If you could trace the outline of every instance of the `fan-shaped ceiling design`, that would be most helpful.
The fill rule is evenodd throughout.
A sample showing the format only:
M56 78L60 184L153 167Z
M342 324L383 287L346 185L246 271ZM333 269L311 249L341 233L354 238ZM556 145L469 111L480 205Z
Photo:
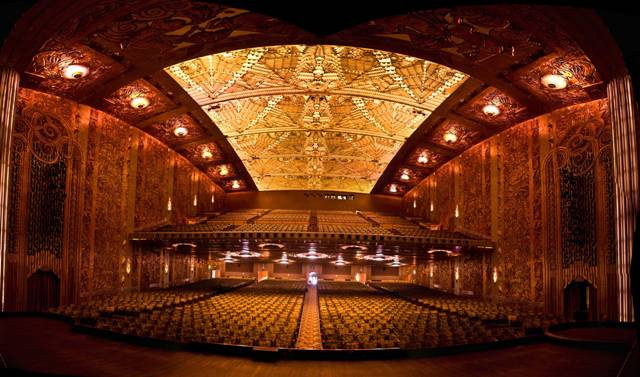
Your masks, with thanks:
M405 141L429 116L467 77L459 71L421 59L384 51L331 45L290 45L246 49L209 55L180 63L165 69L202 108L222 132L233 147L260 190L305 189L336 190L369 193L384 170Z

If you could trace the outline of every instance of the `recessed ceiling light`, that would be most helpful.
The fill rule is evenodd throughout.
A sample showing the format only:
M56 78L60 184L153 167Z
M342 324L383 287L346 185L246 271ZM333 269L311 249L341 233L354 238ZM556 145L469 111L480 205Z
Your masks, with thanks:
M392 193L396 193L397 191L397 185L395 184L391 184L389 188L389 191Z
M212 153L208 147L205 147L202 151L201 156L203 159L207 159L207 160L212 158L213 156L213 154Z
M132 98L130 102L131 107L141 110L149 106L150 102L149 99L143 96L137 96L133 98Z
M403 180L408 181L410 178L410 176L409 176L407 171L405 170L404 170L400 177Z
M188 133L188 129L185 127L183 126L179 126L174 129L174 134L178 137L183 137L187 135Z
M429 160L427 154L424 152L423 152L419 155L418 159L418 163L424 164L428 163Z
M63 70L63 76L68 79L79 79L87 76L90 72L89 68L83 65L75 64L71 65L67 65Z
M489 105L485 105L482 110L485 115L492 117L496 116L500 114L500 110L496 105L492 104L487 104Z
M240 188L240 185L238 181L236 180L235 179L232 183L232 187L233 189L237 189Z
M566 78L561 75L551 74L547 74L542 77L541 80L542 85L550 89L554 90L558 90L566 88L567 84Z
M229 171L226 165L222 165L220 168L219 173L221 176L225 176L229 174Z
M455 143L457 140L457 136L454 131L450 130L446 132L443 137L445 142L450 143Z

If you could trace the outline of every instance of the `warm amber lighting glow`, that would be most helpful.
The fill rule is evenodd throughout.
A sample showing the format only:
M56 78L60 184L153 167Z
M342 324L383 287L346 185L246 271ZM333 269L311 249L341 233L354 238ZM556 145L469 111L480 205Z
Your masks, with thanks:
M491 104L487 104L489 105L485 105L482 110L485 115L493 117L498 115L500 114L500 110L497 105Z
M433 212L434 210L434 206L433 201L431 201L430 206L430 212Z
M215 197L212 193L211 200L212 205L214 202L215 204Z
M198 200L197 195L194 195L193 204L193 206L197 206Z
M457 266L455 269L455 279L456 281L459 280L459 269Z
M220 166L219 174L222 176L225 176L229 174L229 171L226 165L221 165L223 166Z
M143 96L136 96L131 99L130 103L131 107L132 107L136 109L143 109L149 106L150 103L149 99Z
M459 216L459 208L457 204L456 203L455 212L455 217L458 218Z
M212 158L213 156L213 154L208 147L205 147L202 151L201 156L202 158L207 160Z
M389 186L389 192L394 193L398 192L397 191L397 185L393 184Z
M172 210L172 201L170 197L168 200L167 206L167 210L170 211Z
M187 135L188 133L188 129L185 127L183 126L179 126L174 129L174 134L178 137L183 137Z
M407 170L404 170L400 177L401 179L402 180L407 181L411 178L410 177Z
M495 268L494 266L493 271L492 278L494 283L496 283L498 279L498 274L496 266Z
M89 73L90 72L89 68L83 65L73 64L74 65L69 65L64 68L62 72L64 77L68 79L80 79L86 77Z
M426 152L422 152L419 156L418 159L418 163L425 164L429 162L428 156L427 156Z
M413 207L414 209L417 208L417 203L415 199L413 201Z
M567 80L564 76L555 74L547 74L542 77L541 80L542 85L546 87L553 90L560 90L566 88L567 84Z
M131 259L129 258L128 257L126 263L126 267L125 269L127 274L130 274L131 270Z
M444 141L448 143L454 143L458 140L457 136L453 130L448 130L444 135Z
M232 187L233 189L237 189L240 188L240 185L238 181L236 180L235 179L232 183Z

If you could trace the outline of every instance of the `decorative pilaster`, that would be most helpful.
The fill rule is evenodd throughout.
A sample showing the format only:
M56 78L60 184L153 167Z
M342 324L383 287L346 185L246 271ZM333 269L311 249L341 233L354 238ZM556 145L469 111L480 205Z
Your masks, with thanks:
M4 68L0 68L0 311L5 311L5 289L6 265L8 249L8 220L9 205L8 205L10 185L9 179L10 175L11 153L11 140L14 122L16 97L19 85L19 75L15 70Z
M618 321L634 321L634 315L630 271L633 246L634 231L636 226L635 221L639 203L638 147L637 106L633 91L631 77L627 76L610 80L607 89L611 118L613 138L613 152L615 193L615 213L618 296Z

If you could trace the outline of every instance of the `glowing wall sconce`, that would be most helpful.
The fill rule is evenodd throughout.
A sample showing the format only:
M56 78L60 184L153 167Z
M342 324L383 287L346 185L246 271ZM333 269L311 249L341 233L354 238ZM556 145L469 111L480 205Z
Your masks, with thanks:
M498 274L496 266L495 268L494 266L493 271L492 278L494 283L497 283L498 278Z

